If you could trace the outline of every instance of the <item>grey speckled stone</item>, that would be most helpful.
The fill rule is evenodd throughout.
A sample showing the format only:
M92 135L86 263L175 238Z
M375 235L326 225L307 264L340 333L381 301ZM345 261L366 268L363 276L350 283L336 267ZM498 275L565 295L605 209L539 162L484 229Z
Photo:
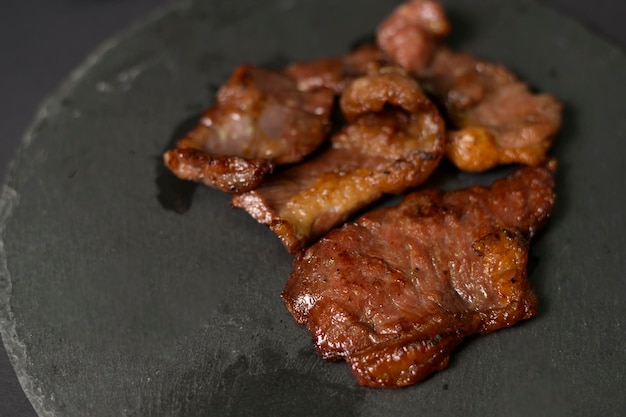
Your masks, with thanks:
M623 53L569 20L531 1L506 2L491 0L445 2L455 23L454 45L508 65L534 87L557 94L566 104L565 124L553 153L559 160L558 203L550 226L534 243L531 279L541 300L541 315L521 325L467 342L454 355L450 367L421 384L402 390L374 390L357 387L345 364L326 364L315 355L308 333L293 322L278 296L292 264L276 237L241 211L230 209L227 195L198 187L184 216L163 208L163 200L184 205L183 196L161 168L159 154L212 99L212 92L241 61L265 65L342 53L368 34L395 2L371 1L351 2L275 0L191 2L164 11L101 47L41 110L14 163L0 201L0 326L4 342L29 397L41 416L83 416L318 415L361 416L622 415L626 407L623 390L626 369L624 251L624 189L626 58ZM450 188L482 181L485 177L447 172L439 185Z

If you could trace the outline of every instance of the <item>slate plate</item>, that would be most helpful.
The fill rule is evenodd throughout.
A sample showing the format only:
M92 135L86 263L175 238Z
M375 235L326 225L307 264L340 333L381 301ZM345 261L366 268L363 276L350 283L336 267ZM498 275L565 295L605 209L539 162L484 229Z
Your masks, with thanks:
M206 188L191 189L173 181L160 166L160 154L212 100L214 90L241 61L269 66L345 52L354 42L369 36L376 24L397 1L277 1L187 2L155 15L101 47L42 108L15 159L0 201L0 324L3 340L25 391L41 416L84 416L317 415L356 416L622 415L626 408L623 392L626 371L624 254L625 156L626 124L622 109L626 88L626 58L623 53L571 21L531 1L504 2L493 0L445 2L455 27L453 45L506 64L536 88L557 94L566 103L565 124L553 153L560 161L557 208L549 228L534 242L530 277L542 302L539 316L514 328L469 341L454 353L450 367L419 385L397 391L358 388L344 363L327 364L315 355L309 335L291 319L278 296L291 269L291 260L275 237L241 211L230 209L226 195ZM463 175L447 170L437 185L450 188L491 180L493 176Z

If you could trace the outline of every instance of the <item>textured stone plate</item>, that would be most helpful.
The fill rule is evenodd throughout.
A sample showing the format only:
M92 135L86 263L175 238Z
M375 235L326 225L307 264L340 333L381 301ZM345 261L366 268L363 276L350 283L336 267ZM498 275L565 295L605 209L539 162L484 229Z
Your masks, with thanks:
M553 153L559 160L558 203L550 226L534 243L530 277L542 302L539 316L516 327L469 341L456 351L448 369L415 386L395 391L358 388L344 363L327 364L315 355L308 333L292 321L279 296L292 262L276 238L242 211L230 209L227 196L209 189L188 187L172 180L160 165L160 154L212 100L213 90L243 61L269 66L345 52L355 42L371 35L376 23L397 3L384 1L276 0L186 3L158 14L101 47L42 108L15 159L0 201L0 324L3 340L25 391L41 416L98 416L313 415L360 416L617 415L626 408L623 392L626 365L624 320L626 316L624 189L626 58L623 53L569 20L531 1L445 1L454 23L454 45L508 65L535 88L558 94L566 104L565 124ZM494 176L460 175L450 170L440 173L437 185L447 188L488 181Z

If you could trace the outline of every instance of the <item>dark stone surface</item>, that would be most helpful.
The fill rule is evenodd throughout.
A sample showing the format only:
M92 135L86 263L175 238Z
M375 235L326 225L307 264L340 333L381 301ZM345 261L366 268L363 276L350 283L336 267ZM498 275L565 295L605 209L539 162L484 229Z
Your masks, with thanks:
M314 356L307 333L293 324L277 296L290 262L272 236L241 213L229 209L225 196L209 191L198 192L184 217L162 209L157 200L157 156L179 125L202 109L208 90L243 59L264 63L343 51L386 7L380 2L351 19L344 5L324 21L330 30L311 38L316 25L298 20L285 22L264 7L271 3L287 7L295 1L220 3L162 18L112 50L52 102L40 119L10 185L19 191L19 204L7 221L4 237L12 279L11 312L16 322L2 321L19 372L42 415L202 415L209 414L249 415L252 400L261 414L282 415L305 409L312 415L388 415L569 415L623 415L624 351L623 257L624 151L626 128L622 115L626 78L626 57L617 49L573 23L527 1L508 3L487 0L476 2L476 14L460 1L448 1L466 26L468 38L458 43L508 64L536 87L556 93L566 102L566 123L555 153L561 162L558 209L547 232L536 241L532 277L543 306L540 316L520 327L471 342L454 355L451 368L420 386L400 391L373 391L356 388L344 364L326 364ZM0 173L6 173L8 163L41 100L57 91L57 86L102 41L167 1L13 1L0 4L0 115ZM626 4L617 0L580 1L544 0L626 46ZM0 416L35 417L3 349L0 345ZM301 2L296 13L316 23L324 16L314 2ZM208 231L231 230L222 240L207 239ZM498 21L490 23L479 10L491 10L491 4ZM270 34L256 22L277 19ZM237 36L250 42L245 48L233 48Z

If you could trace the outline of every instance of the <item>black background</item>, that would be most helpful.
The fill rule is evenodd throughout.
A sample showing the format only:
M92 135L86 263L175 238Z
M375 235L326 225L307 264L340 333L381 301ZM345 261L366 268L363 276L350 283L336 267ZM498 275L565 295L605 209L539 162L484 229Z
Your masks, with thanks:
M83 62L87 54L105 40L134 21L161 6L173 2L168 0L0 0L0 184L4 179L9 162L22 136L33 118L40 102L53 93L70 71ZM626 47L626 26L622 21L626 14L626 2L619 0L542 0L547 4L577 19L582 23L616 43ZM0 417L35 417L36 413L22 391L2 344L0 342Z

